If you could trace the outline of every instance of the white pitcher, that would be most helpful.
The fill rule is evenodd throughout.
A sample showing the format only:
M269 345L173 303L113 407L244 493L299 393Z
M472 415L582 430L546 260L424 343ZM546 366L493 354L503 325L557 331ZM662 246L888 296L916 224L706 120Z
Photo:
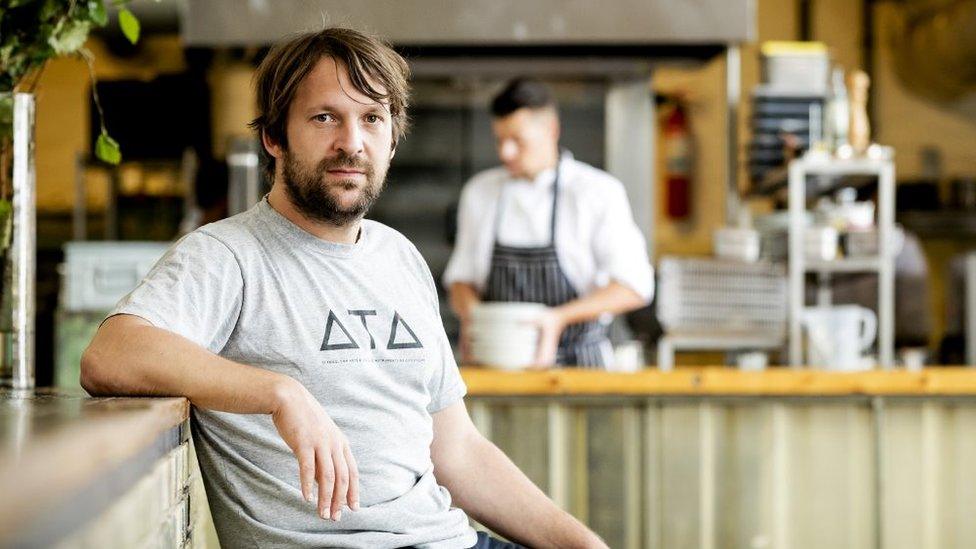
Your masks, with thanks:
M806 329L807 361L809 367L840 371L852 371L870 368L862 358L862 354L874 344L877 328L877 317L872 310L856 305L840 305L829 307L815 307L805 308L801 318Z

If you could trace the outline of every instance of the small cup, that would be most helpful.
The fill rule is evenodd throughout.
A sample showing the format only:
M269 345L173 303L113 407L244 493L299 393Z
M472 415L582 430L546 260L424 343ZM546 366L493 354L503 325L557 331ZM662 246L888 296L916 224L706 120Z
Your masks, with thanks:
M927 351L925 348L913 347L907 347L899 350L900 359L906 370L911 371L920 371L923 369L927 355Z

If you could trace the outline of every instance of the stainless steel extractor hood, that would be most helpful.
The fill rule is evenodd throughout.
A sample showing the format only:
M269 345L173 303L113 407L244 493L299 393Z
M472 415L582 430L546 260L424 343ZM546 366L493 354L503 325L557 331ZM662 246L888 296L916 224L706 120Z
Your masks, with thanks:
M242 46L271 44L287 34L312 30L332 25L349 26L377 34L397 45L464 47L518 45L570 46L595 45L666 45L733 44L755 39L755 0L610 0L600 3L589 0L410 0L186 0L181 30L185 41L190 46Z

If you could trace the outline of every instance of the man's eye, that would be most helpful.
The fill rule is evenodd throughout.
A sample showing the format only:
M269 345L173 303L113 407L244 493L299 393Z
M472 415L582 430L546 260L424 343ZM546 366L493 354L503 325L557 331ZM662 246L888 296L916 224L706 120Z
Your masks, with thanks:
M375 124L380 122L383 120L382 117L376 114L368 114L365 118L367 122L371 124Z
M331 114L327 113L323 113L314 116L313 119L319 122L330 122L330 121L334 120L334 118Z

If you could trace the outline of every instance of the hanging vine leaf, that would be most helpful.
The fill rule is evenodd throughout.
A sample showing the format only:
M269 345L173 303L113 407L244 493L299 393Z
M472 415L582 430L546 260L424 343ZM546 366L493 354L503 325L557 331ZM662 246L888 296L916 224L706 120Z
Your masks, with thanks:
M93 94L102 129L95 146L95 156L111 165L121 162L121 151L118 143L110 137L104 124L104 117L95 88L95 75L91 55L83 49L92 28L103 27L109 23L108 9L118 9L118 26L129 41L136 44L141 32L139 21L132 11L126 8L131 0L91 0L0 0L0 92L11 92L18 89L32 92L47 61L53 58L78 54L87 61L91 77ZM11 101L0 98L0 137L8 137L12 129L10 121L12 110Z
M13 210L12 203L7 199L0 199L0 249L7 250L10 246L12 238L12 214Z
M88 37L91 24L87 21L75 21L59 24L48 40L48 43L57 55L67 55L75 52L84 44Z
M105 162L112 165L118 165L121 160L121 151L118 143L103 131L99 136L96 142L96 146L95 153L96 157Z
M97 26L102 27L106 26L108 22L108 15L102 0L89 0L88 3L89 19Z
M140 33L140 25L138 20L130 10L126 8L121 8L119 11L119 24L123 33L130 42L134 44L138 41Z
M13 94L2 94L0 97L0 139L9 138L13 132Z

